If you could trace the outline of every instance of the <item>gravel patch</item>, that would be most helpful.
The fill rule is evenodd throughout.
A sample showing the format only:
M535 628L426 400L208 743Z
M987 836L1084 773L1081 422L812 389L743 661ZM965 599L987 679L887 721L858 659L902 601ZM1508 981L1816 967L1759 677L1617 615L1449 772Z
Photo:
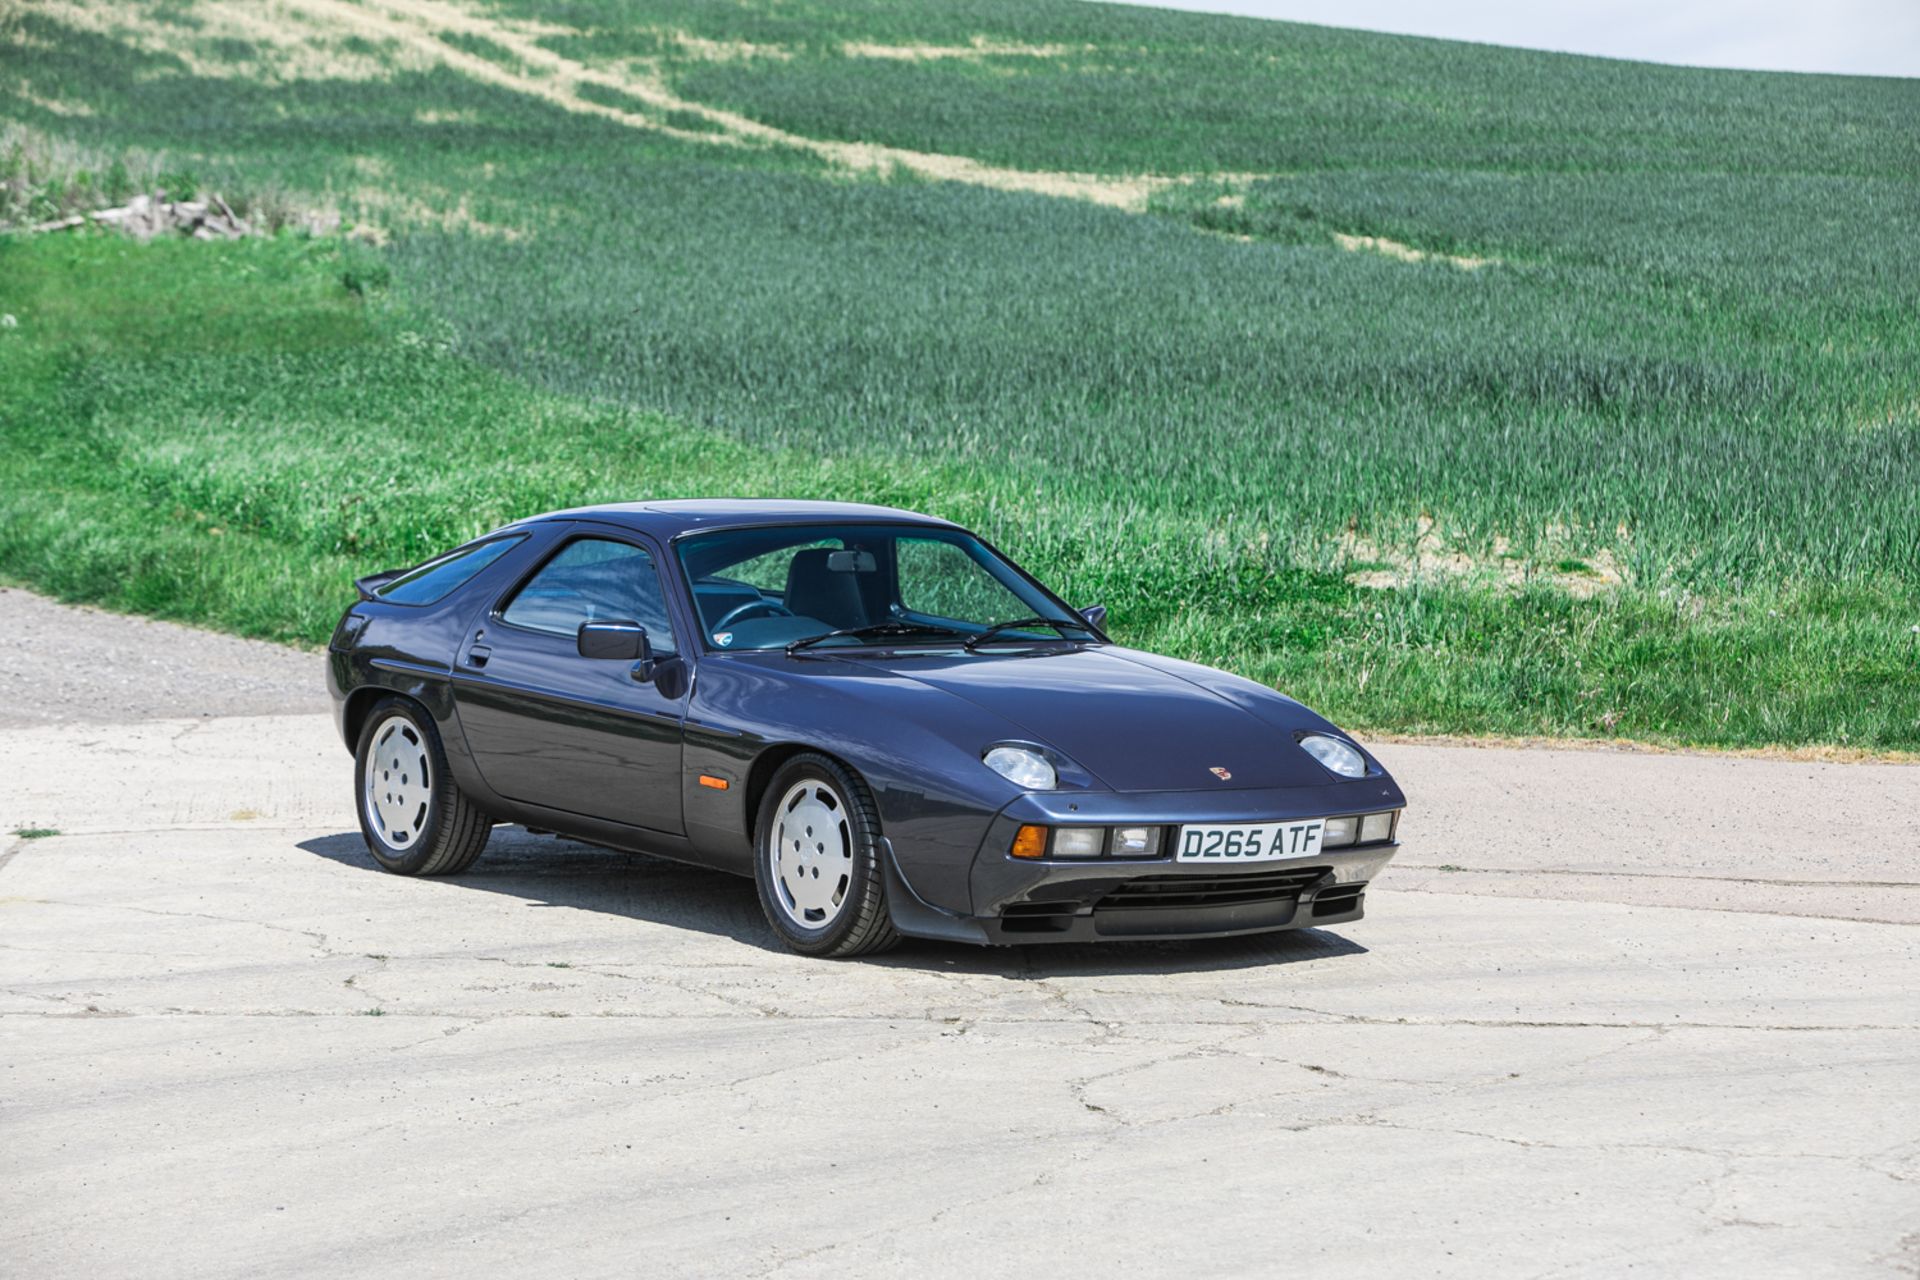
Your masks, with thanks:
M165 622L62 604L19 588L0 588L0 728L142 720L328 712L321 652L229 636Z

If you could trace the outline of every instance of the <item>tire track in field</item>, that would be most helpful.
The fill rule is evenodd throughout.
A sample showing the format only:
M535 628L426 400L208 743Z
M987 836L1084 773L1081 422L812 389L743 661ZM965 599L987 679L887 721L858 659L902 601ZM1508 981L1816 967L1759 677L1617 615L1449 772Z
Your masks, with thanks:
M1195 179L1191 176L1143 175L1125 177L1009 168L964 157L869 143L819 139L781 129L736 112L680 97L658 78L624 70L594 68L541 45L538 37L568 31L548 25L530 26L478 13L446 0L285 0L284 8L378 42L398 44L417 57L430 58L474 79L537 99L573 113L591 115L687 141L717 145L783 147L812 154L839 168L866 175L900 169L931 180L959 182L999 190L1070 198L1140 213L1154 192ZM580 93L582 85L612 90L662 115L686 112L720 131L678 128L651 114L589 99ZM272 38L274 23L260 19L258 7L233 1L202 6L238 24L248 25L256 39ZM447 42L445 34L481 39L509 54L519 66L510 66Z

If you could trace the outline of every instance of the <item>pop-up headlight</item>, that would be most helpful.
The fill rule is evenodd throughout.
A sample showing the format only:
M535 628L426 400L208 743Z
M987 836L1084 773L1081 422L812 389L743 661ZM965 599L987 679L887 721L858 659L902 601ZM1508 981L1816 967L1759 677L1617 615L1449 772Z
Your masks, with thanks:
M1309 734L1299 739L1299 745L1327 769L1341 777L1352 778L1363 778L1367 771L1365 758L1355 746L1345 740L1325 734Z
M986 765L1014 784L1028 790L1051 790L1057 786L1057 774L1053 765L1037 752L1026 748L1009 745L1000 745L988 749L982 758Z

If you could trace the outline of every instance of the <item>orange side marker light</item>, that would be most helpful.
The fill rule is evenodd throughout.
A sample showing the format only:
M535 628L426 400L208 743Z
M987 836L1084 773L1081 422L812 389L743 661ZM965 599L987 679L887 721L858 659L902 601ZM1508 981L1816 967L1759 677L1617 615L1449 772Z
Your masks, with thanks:
M701 774L698 778L699 784L704 787L723 791L729 789L730 785L729 781L723 778L711 775Z

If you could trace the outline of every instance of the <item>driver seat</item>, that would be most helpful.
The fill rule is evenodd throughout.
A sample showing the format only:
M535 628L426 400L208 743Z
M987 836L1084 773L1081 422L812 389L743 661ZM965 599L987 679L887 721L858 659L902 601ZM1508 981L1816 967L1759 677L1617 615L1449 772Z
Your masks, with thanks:
M814 548L796 552L789 565L784 600L787 609L795 615L816 618L836 629L864 625L868 620L866 607L862 597L857 573L832 571L828 560L835 550L830 548Z

